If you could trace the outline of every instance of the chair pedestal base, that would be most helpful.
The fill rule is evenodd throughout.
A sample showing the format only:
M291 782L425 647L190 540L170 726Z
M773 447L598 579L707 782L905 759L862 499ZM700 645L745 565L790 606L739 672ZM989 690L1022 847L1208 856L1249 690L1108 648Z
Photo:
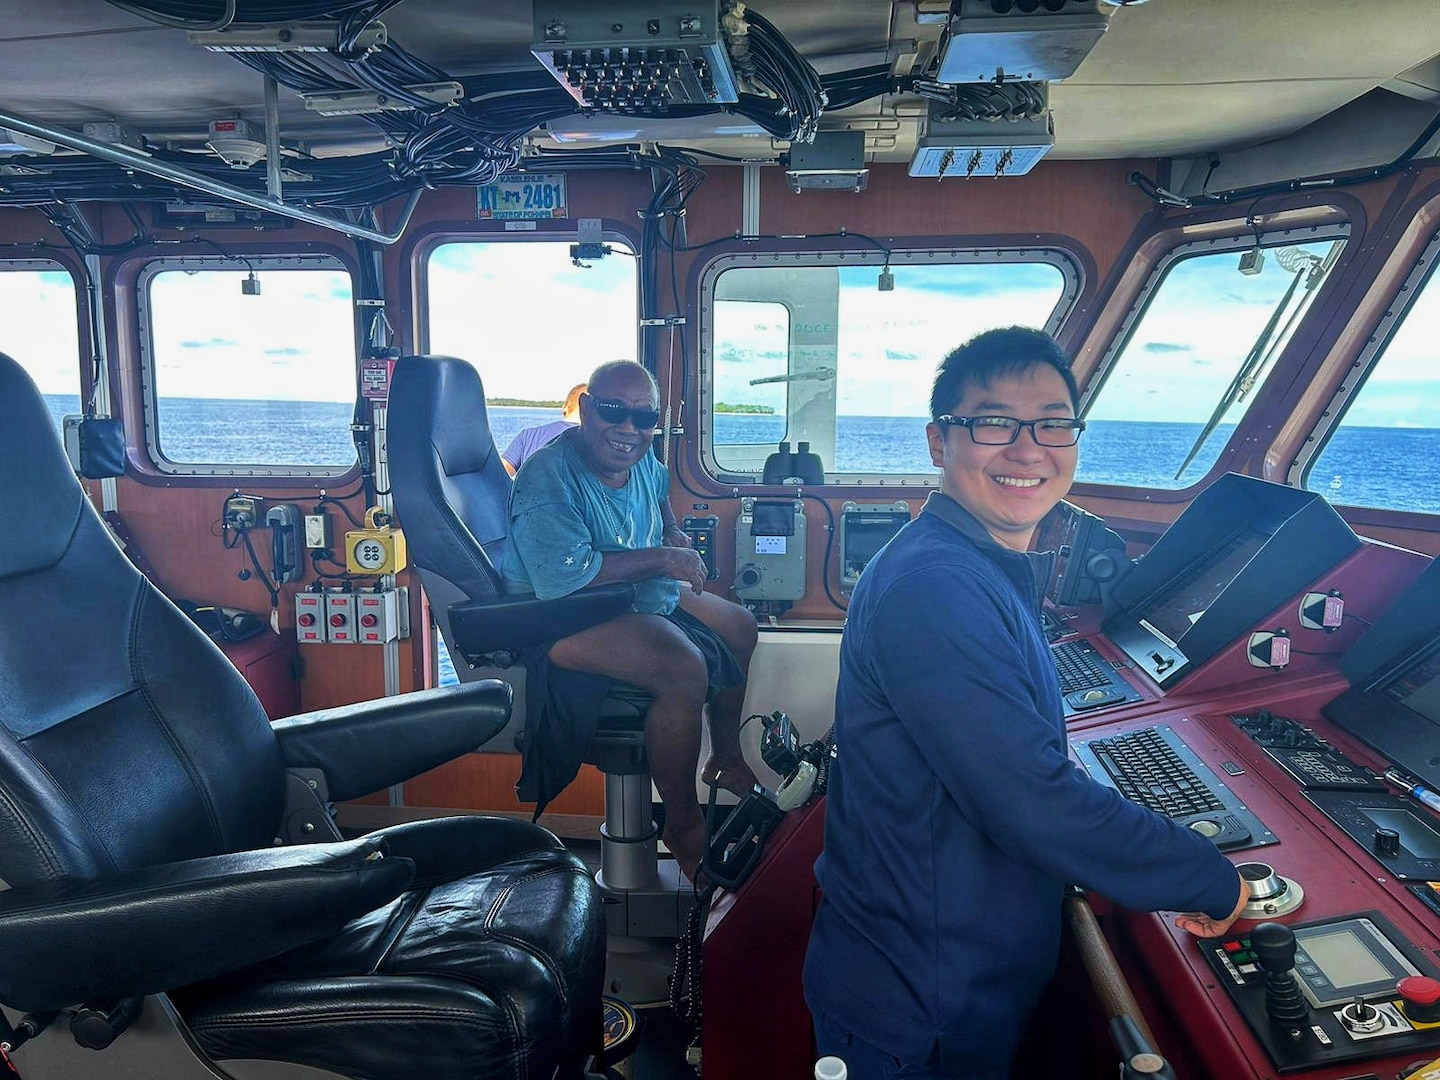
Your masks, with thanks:
M637 771L605 773L605 820L601 827L601 871L597 880L605 890L630 890L654 888L658 879L657 831L652 812L652 787L650 773L643 768Z
M618 995L634 1005L668 1001L669 980L674 968L676 943L684 929L694 900L692 885L681 875L677 863L668 859L660 862L656 881L649 888L625 890L609 888L603 878L603 870L595 875L603 894L603 905L607 920L607 958L605 980L606 992Z

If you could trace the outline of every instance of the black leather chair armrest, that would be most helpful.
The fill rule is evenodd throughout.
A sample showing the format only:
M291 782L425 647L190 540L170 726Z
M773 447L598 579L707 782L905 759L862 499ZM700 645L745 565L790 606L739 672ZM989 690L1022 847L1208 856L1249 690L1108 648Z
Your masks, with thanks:
M636 593L636 583L614 583L583 590L550 600L541 600L531 595L517 594L491 599L466 601L450 606L449 615L456 648L473 664L497 652L515 653L524 648L553 642L613 618L630 609Z
M500 680L482 680L477 682L427 690L297 715L272 722L286 767L323 770L331 798L339 800L354 798L399 783L479 748L503 728L511 715L512 688Z
M47 1011L83 1002L157 993L240 969L335 932L346 922L391 901L409 885L415 869L409 860L383 857L384 840L368 836L355 841L244 852L120 872L88 881L64 880L20 887L0 893L0 1003L22 1011Z
M392 857L413 861L415 868L414 888L426 888L485 872L497 865L540 852L564 850L563 844L548 830L524 820L480 815L462 815L406 823L382 829L368 835L383 838Z

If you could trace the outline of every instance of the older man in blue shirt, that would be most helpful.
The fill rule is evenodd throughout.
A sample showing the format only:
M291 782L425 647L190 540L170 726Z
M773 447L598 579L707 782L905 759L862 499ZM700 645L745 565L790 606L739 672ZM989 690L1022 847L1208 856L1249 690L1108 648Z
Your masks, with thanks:
M685 874L694 881L704 845L705 825L695 791L702 711L709 702L711 754L701 776L741 795L756 782L740 748L739 732L748 664L757 640L756 622L748 610L704 591L706 567L675 520L668 501L668 474L649 446L659 420L657 387L641 365L622 360L597 367L580 402L580 424L535 453L518 473L512 500L511 545L503 569L509 588L549 599L608 582L637 582L633 611L554 643L526 669L531 681L552 676L582 693L546 694L547 722L579 744L610 679L642 688L654 697L646 716L646 748L653 778L667 812L663 839ZM542 801L549 792L536 784L533 758L528 754L520 795ZM581 746L572 746L575 768ZM591 678L565 678L564 672Z
M980 335L945 358L935 380L927 439L942 482L918 516L868 566L852 598L842 646L835 726L838 755L830 777L824 851L815 868L823 893L807 956L804 982L820 1052L845 1058L853 1076L1004 1080L1028 1018L1058 955L1063 887L1077 882L1134 909L1191 911L1176 923L1196 935L1215 936L1227 930L1248 897L1248 886L1208 840L1092 781L1069 761L1057 673L1039 620L1044 558L1027 552L1036 525L1069 489L1076 463L1078 393L1068 360L1047 334L1015 327Z

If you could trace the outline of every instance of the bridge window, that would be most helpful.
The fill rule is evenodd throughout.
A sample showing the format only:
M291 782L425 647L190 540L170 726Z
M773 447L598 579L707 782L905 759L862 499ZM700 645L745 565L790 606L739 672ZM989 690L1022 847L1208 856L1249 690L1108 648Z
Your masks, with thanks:
M807 443L824 465L829 483L934 484L936 476L925 439L931 385L937 364L949 350L984 329L1019 324L1056 330L1079 293L1079 274L1068 255L1056 250L892 252L887 267L884 252L720 257L707 270L701 370L703 399L701 449L711 473L735 481L758 480L766 458L780 442Z
M603 361L637 358L638 289L636 259L624 244L608 238L612 254L578 265L570 256L570 240L455 241L436 246L425 263L426 352L465 359L479 370L487 399L487 415L495 442L502 453L521 429L557 420L565 395ZM444 641L437 641L439 686L457 681Z
M80 355L75 284L68 270L49 260L0 260L0 312L8 312L0 336L0 351L13 358L32 377L44 397L58 431L64 416L83 413L81 400Z
M1196 484L1211 470L1287 343L1304 321L1342 249L1347 227L1303 228L1265 235L1257 252L1254 238L1243 236L1186 245L1170 252L1157 266L1086 391L1082 411L1089 425L1081 443L1077 478L1080 482L1178 490Z
M156 260L142 272L139 289L147 438L153 461L161 471L182 474L254 476L322 476L342 474L354 468L357 459L350 429L356 394L356 347L350 275L340 262L327 256L223 258L208 256Z
M636 259L622 243L608 238L612 254L577 265L570 255L570 240L463 241L440 244L431 253L426 263L427 351L467 360L479 370L487 399L487 413L496 445L503 452L520 429L556 420L567 393L603 361L637 359L638 292Z
M1433 272L1440 255L1440 235L1430 244L1359 359L1359 363L1326 412L1325 423L1333 425L1328 434L1317 433L1310 444L1320 450L1302 454L1303 486L1343 505L1440 514L1440 374L1435 365L1435 342L1440 336L1440 277Z

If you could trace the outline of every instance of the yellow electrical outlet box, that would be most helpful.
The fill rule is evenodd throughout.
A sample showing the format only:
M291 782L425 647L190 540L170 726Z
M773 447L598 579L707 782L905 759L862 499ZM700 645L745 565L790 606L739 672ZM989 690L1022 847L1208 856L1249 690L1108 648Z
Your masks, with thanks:
M347 531L345 535L346 568L351 574L374 575L396 574L405 568L408 561L404 534L392 526L376 524L377 515L384 513L377 507L372 507L366 512L365 528Z

